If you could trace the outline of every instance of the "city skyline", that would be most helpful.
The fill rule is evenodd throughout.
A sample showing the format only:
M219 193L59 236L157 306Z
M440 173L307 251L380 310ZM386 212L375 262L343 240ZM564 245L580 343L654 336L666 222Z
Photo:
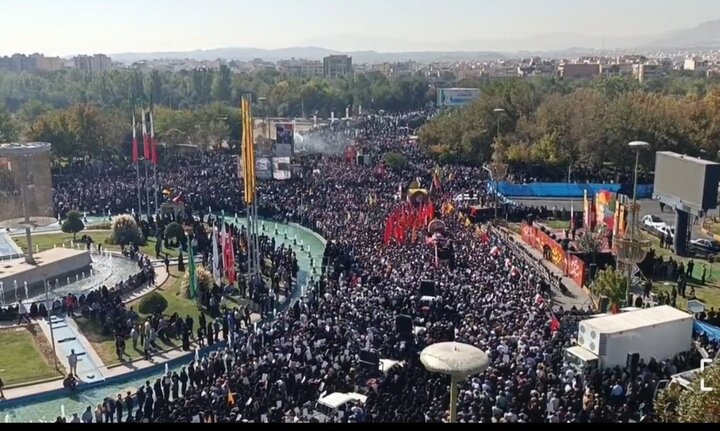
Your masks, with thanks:
M466 50L475 46L479 50L493 50L492 46L481 46L483 42L497 42L496 46L512 46L511 42L553 34L559 36L576 34L595 38L578 39L589 44L598 44L598 37L608 41L608 48L632 38L655 35L693 26L720 16L720 3L707 0L687 0L680 5L670 0L623 2L619 0L609 0L601 4L586 1L552 0L540 3L529 0L497 1L446 0L439 9L437 3L424 0L367 0L359 4L352 2L272 0L268 2L231 2L227 0L208 0L198 9L198 3L187 0L156 0L150 3L134 0L117 3L107 0L76 0L72 1L32 0L25 2L0 1L0 5L9 18L0 29L0 55L40 52L46 55L72 56L78 54L140 52L169 52L235 47L274 49L303 46L315 46L341 51L375 50L381 52L424 50Z

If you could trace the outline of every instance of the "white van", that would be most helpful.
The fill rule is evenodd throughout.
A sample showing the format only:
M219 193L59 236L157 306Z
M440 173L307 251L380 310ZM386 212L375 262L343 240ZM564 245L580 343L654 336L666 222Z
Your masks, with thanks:
M317 402L315 410L316 412L312 417L320 422L327 422L332 417L338 418L338 412L344 409L347 413L347 408L344 408L350 403L360 402L364 406L367 399L367 396L355 392L347 393L342 393L336 392L320 398Z

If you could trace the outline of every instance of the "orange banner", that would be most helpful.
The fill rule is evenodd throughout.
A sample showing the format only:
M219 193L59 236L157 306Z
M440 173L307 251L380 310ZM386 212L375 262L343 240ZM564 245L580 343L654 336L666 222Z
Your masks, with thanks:
M523 224L521 234L523 241L541 251L549 248L549 260L564 272L567 271L568 276L580 286L584 285L585 263L578 257L564 251L559 243L551 238L537 227Z

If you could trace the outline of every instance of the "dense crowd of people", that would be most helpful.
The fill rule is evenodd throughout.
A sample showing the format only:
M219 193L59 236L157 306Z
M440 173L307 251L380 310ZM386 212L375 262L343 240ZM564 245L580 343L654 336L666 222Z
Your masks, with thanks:
M441 215L453 251L452 266L439 262L424 232L383 245L383 231L389 212L404 205L405 195L397 192L414 180L430 187L434 164L420 148L407 142L411 129L401 128L396 117L372 117L351 131L338 131L337 136L355 135L358 149L375 161L369 166L345 160L342 155L315 155L301 157L301 179L258 182L260 215L280 221L295 221L315 230L328 240L321 276L313 280L305 295L285 310L255 326L232 325L227 343L182 369L145 384L133 394L109 394L104 403L86 411L78 421L195 422L448 422L449 377L428 372L419 360L419 352L430 344L451 340L475 345L489 355L489 369L461 383L458 400L459 422L579 423L653 421L652 403L657 382L676 372L699 366L696 352L639 363L635 369L616 368L582 373L563 361L563 348L575 344L578 322L592 313L587 309L551 307L550 292L558 281L508 236L490 228L486 241L453 214ZM231 214L243 211L242 187L238 187L235 156L217 152L203 157L170 156L158 173L160 186L180 191L195 213L210 208ZM136 204L134 170L120 162L108 164L88 163L66 171L57 183L56 204L60 213L70 210L126 212ZM478 168L447 166L434 198L439 206L442 201L470 189L489 201L484 172ZM364 402L350 401L331 413L317 405L318 399L336 392L365 394ZM376 167L384 152L403 153L408 162L401 172ZM376 351L380 358L396 361L393 366L382 370L362 364L358 358L366 351ZM435 284L436 298L427 302L419 294L421 280ZM281 262L291 261L292 252L273 247L267 250ZM404 315L412 321L412 331L398 329ZM322 139L332 140L334 135L325 131Z

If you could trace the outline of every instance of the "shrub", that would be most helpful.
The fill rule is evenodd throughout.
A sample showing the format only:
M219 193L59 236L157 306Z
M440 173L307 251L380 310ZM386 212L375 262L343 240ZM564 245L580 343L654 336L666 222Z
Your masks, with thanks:
M131 215L124 214L118 216L113 219L112 227L111 240L112 244L116 244L122 246L132 244L142 245L142 235L138 226L135 220Z
M143 314L151 314L157 311L164 312L168 305L166 298L165 298L157 292L152 292L142 298L139 304L138 310Z
M214 281L212 273L204 268L198 267L196 270L198 294L199 295L203 292L209 291L212 289ZM190 280L189 276L190 272L186 270L182 283L181 288L186 298L190 298Z
M166 240L174 239L178 244L184 234L184 231L181 225L176 222L172 222L166 226L164 233Z
M392 170L397 171L402 170L407 164L407 160L404 155L398 153L390 152L384 154L383 159L388 168Z
M82 217L80 213L76 211L70 211L67 215L66 220L62 224L61 228L62 232L67 233L73 233L73 241L75 241L77 233L83 230L85 226L82 220Z

